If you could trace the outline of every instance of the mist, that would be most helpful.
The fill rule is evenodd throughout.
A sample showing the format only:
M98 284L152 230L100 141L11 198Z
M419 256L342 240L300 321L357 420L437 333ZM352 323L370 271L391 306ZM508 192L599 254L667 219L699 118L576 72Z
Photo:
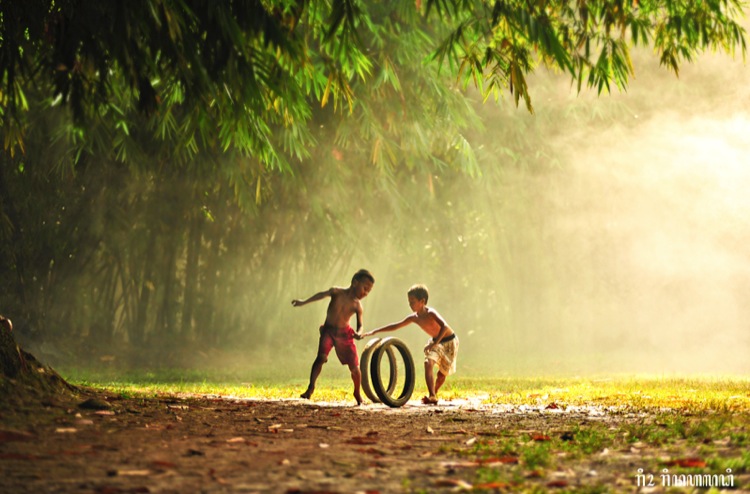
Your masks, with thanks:
M547 197L553 222L549 235L557 241L553 256L567 267L571 313L569 330L578 329L589 337L580 344L590 352L608 356L610 370L673 372L725 372L746 370L748 305L748 216L750 205L747 192L750 180L746 161L750 123L746 115L726 107L727 115L692 113L690 100L677 108L653 115L635 127L605 129L594 136L570 135L571 147L560 146L572 165L569 173L550 188Z
M189 199L193 179L186 177L183 193L167 196L154 187L155 207L134 211L103 189L91 211L100 234L116 249L133 232L126 222L107 221L114 205L141 219L138 235L153 242L134 242L120 254L127 262L120 279L76 270L51 299L54 313L42 337L24 339L24 321L18 324L21 343L49 363L70 368L87 361L118 369L175 366L234 373L241 379L293 379L305 384L317 348L318 330L325 317L326 301L293 308L290 302L336 285L346 287L356 269L369 268L377 282L364 302L364 330L370 330L408 316L407 289L422 282L431 290L428 304L442 314L460 338L459 376L635 374L728 375L748 372L750 300L750 194L749 140L750 128L748 69L740 60L708 54L683 67L679 78L657 65L652 54L638 52L634 57L636 73L627 90L598 95L590 89L577 93L566 77L539 70L530 80L535 113L516 107L509 98L483 103L471 88L465 92L484 124L465 133L480 172L408 164L384 175L369 162L352 162L350 156L362 156L321 137L315 155L326 161L300 164L294 176L270 176L267 196L248 213L234 206L223 187L215 186L197 202ZM406 341L418 363L427 337L416 325L392 333ZM348 378L348 371L331 356L322 376ZM93 263L119 272L106 248L100 248ZM142 225L162 224L165 208L172 214L168 228L148 229ZM177 191L183 182L177 175L163 189ZM197 239L193 258L185 238ZM89 348L65 350L83 341ZM144 179L135 177L131 187L139 188ZM150 303L139 319L142 299ZM132 328L141 319L149 328ZM335 132L321 125L322 136ZM153 266L143 259L155 255Z
M748 108L747 66L728 57L705 55L695 65L685 67L678 78L648 59L636 60L637 77L627 91L598 97L589 90L577 95L564 78L541 73L535 82L543 88L535 93L537 113L529 116L523 108L508 111L509 101L501 101L494 110L514 119L506 124L534 127L533 120L554 118L549 129L532 136L550 159L545 170L532 172L509 169L489 188L486 176L434 196L431 206L451 217L451 227L438 231L429 224L403 232L386 221L376 250L363 246L349 262L338 259L339 269L289 297L306 296L331 284L347 285L350 273L362 266L374 271L376 287L364 302L366 330L400 319L409 313L405 292L413 283L426 283L431 291L429 305L437 309L460 336L459 374L466 376L530 374L654 373L659 374L732 374L748 372L750 300L750 170L750 116ZM317 332L325 306L297 309L292 324L307 330L296 332L309 348L306 359L312 361ZM426 337L415 325L395 332L420 356ZM478 239L475 217L455 218L458 203L464 211L478 212L491 234ZM445 241L466 246L464 253L454 245L450 259L435 253L435 245ZM403 257L404 245L420 245L422 254ZM597 117L597 113L619 115L614 121ZM417 212L407 220L419 224L424 218ZM481 139L493 140L492 128ZM501 155L493 165L503 167Z

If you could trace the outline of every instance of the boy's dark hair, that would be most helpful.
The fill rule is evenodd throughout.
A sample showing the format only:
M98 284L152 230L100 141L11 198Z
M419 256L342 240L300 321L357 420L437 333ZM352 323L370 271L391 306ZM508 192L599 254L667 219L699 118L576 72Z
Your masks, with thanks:
M367 279L374 283L375 281L373 276L368 270L364 269L361 269L355 273L352 278L352 282L358 281L362 281L363 279Z
M423 300L427 303L429 296L428 290L426 286L422 284L413 285L408 291L406 295L413 296L418 300Z

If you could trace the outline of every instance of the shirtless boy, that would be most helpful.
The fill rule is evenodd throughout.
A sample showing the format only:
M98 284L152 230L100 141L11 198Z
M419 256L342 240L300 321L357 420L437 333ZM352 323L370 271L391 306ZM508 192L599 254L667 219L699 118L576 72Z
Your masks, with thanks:
M363 324L361 299L368 295L374 284L374 278L369 271L362 269L353 275L349 288L333 287L329 289L315 294L305 300L292 300L292 306L297 307L326 298L330 297L325 323L319 328L320 334L317 356L312 366L308 388L300 397L308 400L314 392L315 384L323 366L327 361L331 349L335 348L336 354L341 364L349 367L354 387L354 396L359 406L362 402L360 390L361 380L357 350L353 338L361 339L360 333ZM349 324L350 318L356 314L357 328L356 333Z
M399 322L389 324L363 334L362 337L368 337L380 332L393 331L412 323L416 324L431 337L424 349L425 357L425 381L430 395L421 399L424 404L437 404L437 394L447 376L455 372L459 342L458 337L436 310L426 305L429 295L426 285L414 285L407 291L409 307L415 312ZM433 368L437 365L439 370L435 378Z

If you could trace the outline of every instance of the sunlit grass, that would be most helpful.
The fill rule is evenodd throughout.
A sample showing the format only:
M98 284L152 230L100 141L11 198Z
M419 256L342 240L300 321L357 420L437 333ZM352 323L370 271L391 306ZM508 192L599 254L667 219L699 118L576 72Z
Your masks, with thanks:
M700 411L750 411L750 380L737 378L691 378L642 376L634 377L629 376L597 379L581 378L492 378L455 380L450 389L451 395L457 395L485 392L487 396L484 401L495 404L556 406L561 408L576 406L630 407L644 409L657 409L664 408Z
M653 410L668 409L699 412L750 412L750 380L738 378L691 378L647 376L633 376L602 378L563 378L495 377L471 378L450 376L440 393L441 400L458 400L469 399L478 404L566 409L570 407L591 406ZM297 398L305 389L308 377L304 375L293 378L276 378L271 375L247 375L175 370L158 372L102 373L72 371L64 375L73 383L129 395L193 394L268 400ZM352 384L348 377L320 377L313 401L352 401ZM427 392L423 381L419 378L412 399L417 399Z

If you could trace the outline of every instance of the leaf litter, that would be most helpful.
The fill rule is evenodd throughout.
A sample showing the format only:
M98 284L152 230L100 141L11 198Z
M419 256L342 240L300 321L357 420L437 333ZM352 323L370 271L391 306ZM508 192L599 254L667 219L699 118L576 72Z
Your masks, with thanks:
M434 407L415 401L395 410L375 403L357 407L348 402L242 399L212 396L124 397L98 393L92 406L46 406L15 415L6 413L0 435L0 490L19 494L42 492L289 492L425 492L492 491L532 492L541 490L631 492L639 490L639 471L658 477L666 469L675 474L719 475L731 469L736 493L750 490L750 418L746 412L685 414L679 411L584 405L571 406L486 404L481 399L447 400Z

